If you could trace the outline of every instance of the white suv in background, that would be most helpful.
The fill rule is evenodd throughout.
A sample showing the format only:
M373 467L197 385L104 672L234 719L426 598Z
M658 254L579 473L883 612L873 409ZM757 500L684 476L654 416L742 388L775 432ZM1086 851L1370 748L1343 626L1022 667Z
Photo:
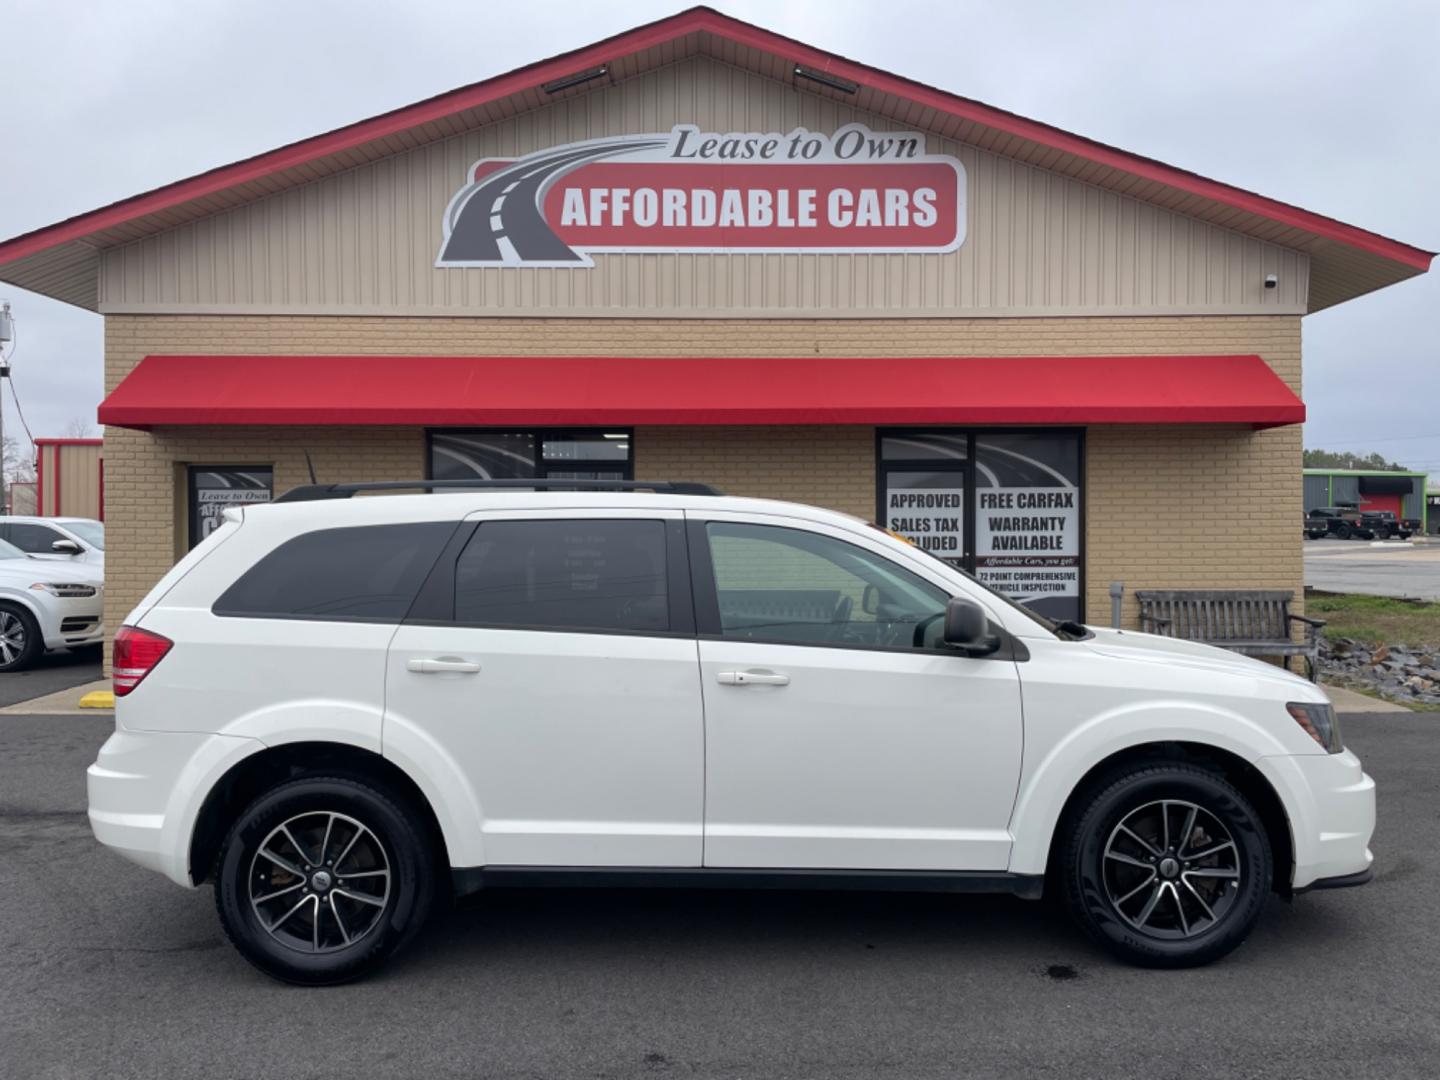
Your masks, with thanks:
M72 517L42 517L9 515L0 517L0 539L39 559L44 559L97 565L103 572L104 558L104 524L98 520Z
M1370 877L1375 786L1342 742L1333 710L1320 689L1273 666L1186 641L1044 621L900 539L846 515L789 503L718 497L693 484L625 485L633 490L514 491L491 481L486 490L342 500L378 484L301 488L273 504L225 510L225 524L174 567L129 616L115 643L116 729L88 773L90 823L100 841L186 887L212 881L222 926L245 957L272 976L303 983L334 983L368 971L418 931L439 896L510 884L582 883L1001 891L1032 898L1055 889L1090 935L1128 960L1161 967L1205 963L1244 940L1271 894L1362 883Z
M32 666L48 650L67 649L86 653L98 659L104 638L103 613L103 569L87 563L69 564L36 558L0 539L0 674L23 670Z

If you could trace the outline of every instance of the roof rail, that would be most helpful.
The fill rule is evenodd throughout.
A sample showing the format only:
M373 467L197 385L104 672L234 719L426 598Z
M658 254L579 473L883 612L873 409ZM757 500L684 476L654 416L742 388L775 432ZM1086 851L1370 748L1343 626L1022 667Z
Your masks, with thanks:
M479 479L382 481L300 485L281 494L274 502L294 502L349 498L357 492L419 490L430 491L441 490L464 491L504 490L540 491L545 490L643 491L662 494L718 496L723 493L709 484L687 481L622 481L591 479L521 479Z

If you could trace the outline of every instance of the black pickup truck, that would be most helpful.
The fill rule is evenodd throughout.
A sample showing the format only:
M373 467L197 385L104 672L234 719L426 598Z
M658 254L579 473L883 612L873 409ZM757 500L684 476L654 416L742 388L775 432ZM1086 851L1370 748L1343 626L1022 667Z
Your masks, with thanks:
M1374 538L1383 540L1395 537L1406 539L1420 531L1421 523L1413 519L1400 519L1391 511L1362 511L1361 516L1361 525L1369 530Z
M1319 539L1328 536L1342 540L1356 538L1369 540L1396 537L1406 539L1419 530L1419 523L1410 519L1398 519L1392 511L1364 511L1352 506L1313 508L1304 518L1304 533L1311 539Z

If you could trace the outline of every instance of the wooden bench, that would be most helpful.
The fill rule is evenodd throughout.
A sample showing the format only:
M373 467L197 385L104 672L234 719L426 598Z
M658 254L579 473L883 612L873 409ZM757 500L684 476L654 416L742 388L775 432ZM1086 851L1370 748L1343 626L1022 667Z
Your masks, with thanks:
M1223 591L1158 591L1138 590L1135 594L1140 606L1142 631L1218 646L1250 656L1278 656L1287 659L1292 656L1304 656L1310 681L1318 681L1319 635L1325 621L1290 612L1294 592L1245 590ZM1297 622L1305 626L1304 641L1293 641L1290 625Z

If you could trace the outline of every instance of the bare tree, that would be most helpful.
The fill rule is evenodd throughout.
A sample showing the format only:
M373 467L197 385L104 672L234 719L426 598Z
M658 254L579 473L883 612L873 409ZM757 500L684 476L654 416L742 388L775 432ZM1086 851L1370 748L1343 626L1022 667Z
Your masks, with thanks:
M70 438L87 438L92 436L95 426L91 421L82 416L75 416L68 421L63 430L63 436Z

